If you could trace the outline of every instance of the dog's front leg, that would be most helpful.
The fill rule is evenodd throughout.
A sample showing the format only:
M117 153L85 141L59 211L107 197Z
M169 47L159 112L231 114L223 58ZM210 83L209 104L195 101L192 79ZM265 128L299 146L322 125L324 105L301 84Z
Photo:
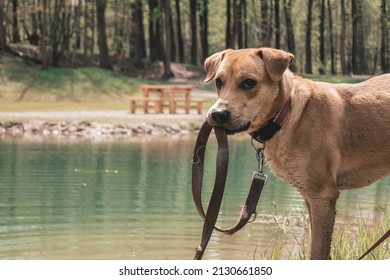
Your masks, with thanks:
M338 195L333 198L323 198L319 197L313 198L305 198L310 218L311 234L312 238L311 243L311 259L321 259L319 260L329 259L330 255L330 251L332 238L333 228L334 227L336 210L335 209L336 202Z

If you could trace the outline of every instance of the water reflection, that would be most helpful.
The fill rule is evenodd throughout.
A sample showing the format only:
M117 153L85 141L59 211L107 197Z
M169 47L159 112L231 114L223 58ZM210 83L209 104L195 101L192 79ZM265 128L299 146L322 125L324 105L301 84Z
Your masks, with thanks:
M190 137L181 139L160 138L149 141L93 143L89 142L67 143L49 142L37 143L1 138L0 147L0 259L191 259L200 238L202 223L193 204L190 187L192 150L194 139ZM258 207L259 217L256 222L231 237L217 233L212 236L205 258L240 259L252 259L279 237L293 245L296 239L306 238L306 212L302 199L296 191L271 175L270 182L265 188ZM252 173L257 167L255 155L247 139L235 138L229 143L231 151L228 183L219 222L223 226L230 226L236 219L248 190ZM378 210L389 207L389 192L387 186L390 182L387 178L369 188L348 191L342 194L338 204L338 223L345 223L360 216L373 218ZM205 198L209 195L214 180L216 144L213 140L207 150L205 168ZM288 232L283 229L291 222Z

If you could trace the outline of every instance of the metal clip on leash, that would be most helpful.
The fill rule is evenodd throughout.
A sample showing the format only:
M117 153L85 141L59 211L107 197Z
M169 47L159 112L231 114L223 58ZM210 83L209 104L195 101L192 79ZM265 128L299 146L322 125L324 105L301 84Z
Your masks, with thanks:
M264 155L263 150L264 152L264 146L260 147L256 147L256 146L254 143L254 139L252 138L251 142L253 147L256 151L256 156L258 163L258 170L253 173L252 180L257 179L264 181L264 185L267 183L268 177L263 171L264 165Z

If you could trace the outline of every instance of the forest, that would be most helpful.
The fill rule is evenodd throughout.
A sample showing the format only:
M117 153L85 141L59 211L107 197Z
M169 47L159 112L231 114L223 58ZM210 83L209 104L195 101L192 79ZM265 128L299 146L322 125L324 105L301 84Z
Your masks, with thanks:
M347 75L371 75L390 72L390 55L389 0L191 0L0 0L0 52L11 52L14 45L26 45L37 50L40 56L31 59L44 67L57 67L61 58L66 54L71 58L70 65L81 56L97 57L99 67L111 69L113 61L122 61L124 68L135 69L144 67L148 63L162 60L164 67L164 77L172 76L171 63L175 62L201 66L206 57L213 53L227 48L272 47L289 51L295 55L295 60L291 67L293 71L304 74Z

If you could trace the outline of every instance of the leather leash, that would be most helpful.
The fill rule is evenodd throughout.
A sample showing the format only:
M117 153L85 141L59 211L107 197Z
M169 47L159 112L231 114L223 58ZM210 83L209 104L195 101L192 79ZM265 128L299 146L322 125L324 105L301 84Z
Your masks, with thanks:
M201 259L214 229L230 236L245 226L249 221L253 214L256 214L256 207L262 190L267 180L267 176L262 172L263 163L262 150L258 149L259 170L254 172L251 187L249 193L238 220L232 227L225 229L215 226L218 216L223 197L226 180L228 165L228 143L226 131L219 127L213 127L205 121L199 132L195 145L192 166L192 190L194 202L199 214L204 221L200 245L196 249L195 260ZM210 133L213 128L218 142L218 149L216 161L216 174L214 186L208 206L206 215L203 208L201 196L204 164L204 158L206 147Z
M371 247L357 260L361 260L372 251L376 248L389 237L390 237L390 228L376 243L371 246L373 247Z

